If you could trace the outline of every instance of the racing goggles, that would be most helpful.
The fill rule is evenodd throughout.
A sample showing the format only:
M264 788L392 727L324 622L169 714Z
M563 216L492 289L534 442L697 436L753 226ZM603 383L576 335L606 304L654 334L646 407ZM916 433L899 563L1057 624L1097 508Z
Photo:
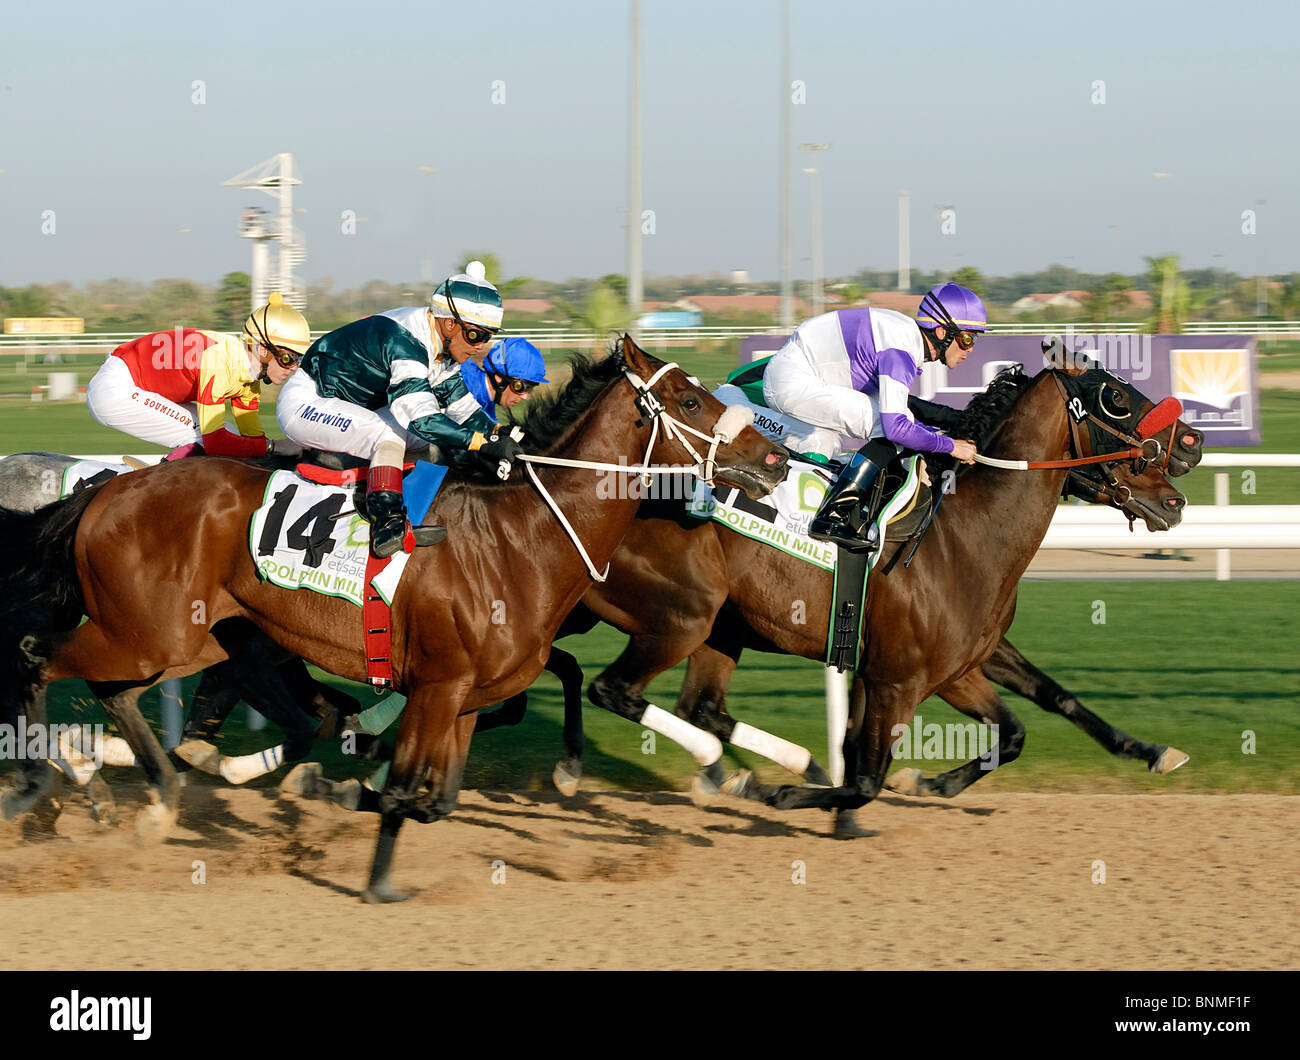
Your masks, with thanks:
M480 346L490 341L496 333L495 329L488 328L477 325L467 325L460 317L455 305L450 283L447 284L447 302L455 323L459 326L469 346Z

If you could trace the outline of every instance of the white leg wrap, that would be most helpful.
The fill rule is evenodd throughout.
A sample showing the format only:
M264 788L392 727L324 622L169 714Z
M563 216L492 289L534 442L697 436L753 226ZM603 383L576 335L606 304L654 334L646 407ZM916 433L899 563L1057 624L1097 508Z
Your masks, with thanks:
M733 729L729 742L734 746L754 752L775 762L795 774L801 776L805 773L812 758L811 752L807 749L742 722L738 722Z
M220 767L220 775L231 784L241 784L266 774L277 768L283 761L283 745L277 745L263 751L239 757L222 757Z
M137 765L136 756L125 739L115 736L108 736L103 739L102 750L102 762L107 765L123 767Z
M721 741L715 736L700 729L652 704L644 712L640 720L641 724L669 738L687 750L700 765L710 765L720 758L723 750Z

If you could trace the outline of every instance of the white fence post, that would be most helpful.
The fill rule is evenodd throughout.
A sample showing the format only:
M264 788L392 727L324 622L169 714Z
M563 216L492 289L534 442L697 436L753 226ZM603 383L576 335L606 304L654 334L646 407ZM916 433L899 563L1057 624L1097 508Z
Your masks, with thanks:
M1231 550L1227 548L1218 548L1216 552L1216 581L1231 581ZM1215 472L1215 507L1226 506L1230 503L1229 490L1229 474L1225 472Z

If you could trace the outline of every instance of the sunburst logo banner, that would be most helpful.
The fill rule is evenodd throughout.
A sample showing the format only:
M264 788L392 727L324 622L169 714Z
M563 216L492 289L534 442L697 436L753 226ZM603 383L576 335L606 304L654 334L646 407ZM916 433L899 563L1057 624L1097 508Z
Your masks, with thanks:
M1193 426L1203 430L1251 429L1249 349L1174 349L1170 351L1172 393L1183 402L1188 411L1187 421Z

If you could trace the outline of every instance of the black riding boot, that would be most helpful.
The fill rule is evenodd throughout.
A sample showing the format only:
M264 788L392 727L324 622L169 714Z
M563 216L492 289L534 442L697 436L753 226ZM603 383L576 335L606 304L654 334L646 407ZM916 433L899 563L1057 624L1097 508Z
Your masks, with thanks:
M386 490L367 493L366 506L371 522L371 549L375 556L381 558L391 555L402 549L407 522L402 493Z
M852 514L869 496L883 465L875 462L860 451L844 469L832 485L821 508L810 523L809 534L813 539L830 541L854 550L874 549L879 539L879 530L875 522L875 511L864 512L864 529L861 533L854 528L851 521Z

